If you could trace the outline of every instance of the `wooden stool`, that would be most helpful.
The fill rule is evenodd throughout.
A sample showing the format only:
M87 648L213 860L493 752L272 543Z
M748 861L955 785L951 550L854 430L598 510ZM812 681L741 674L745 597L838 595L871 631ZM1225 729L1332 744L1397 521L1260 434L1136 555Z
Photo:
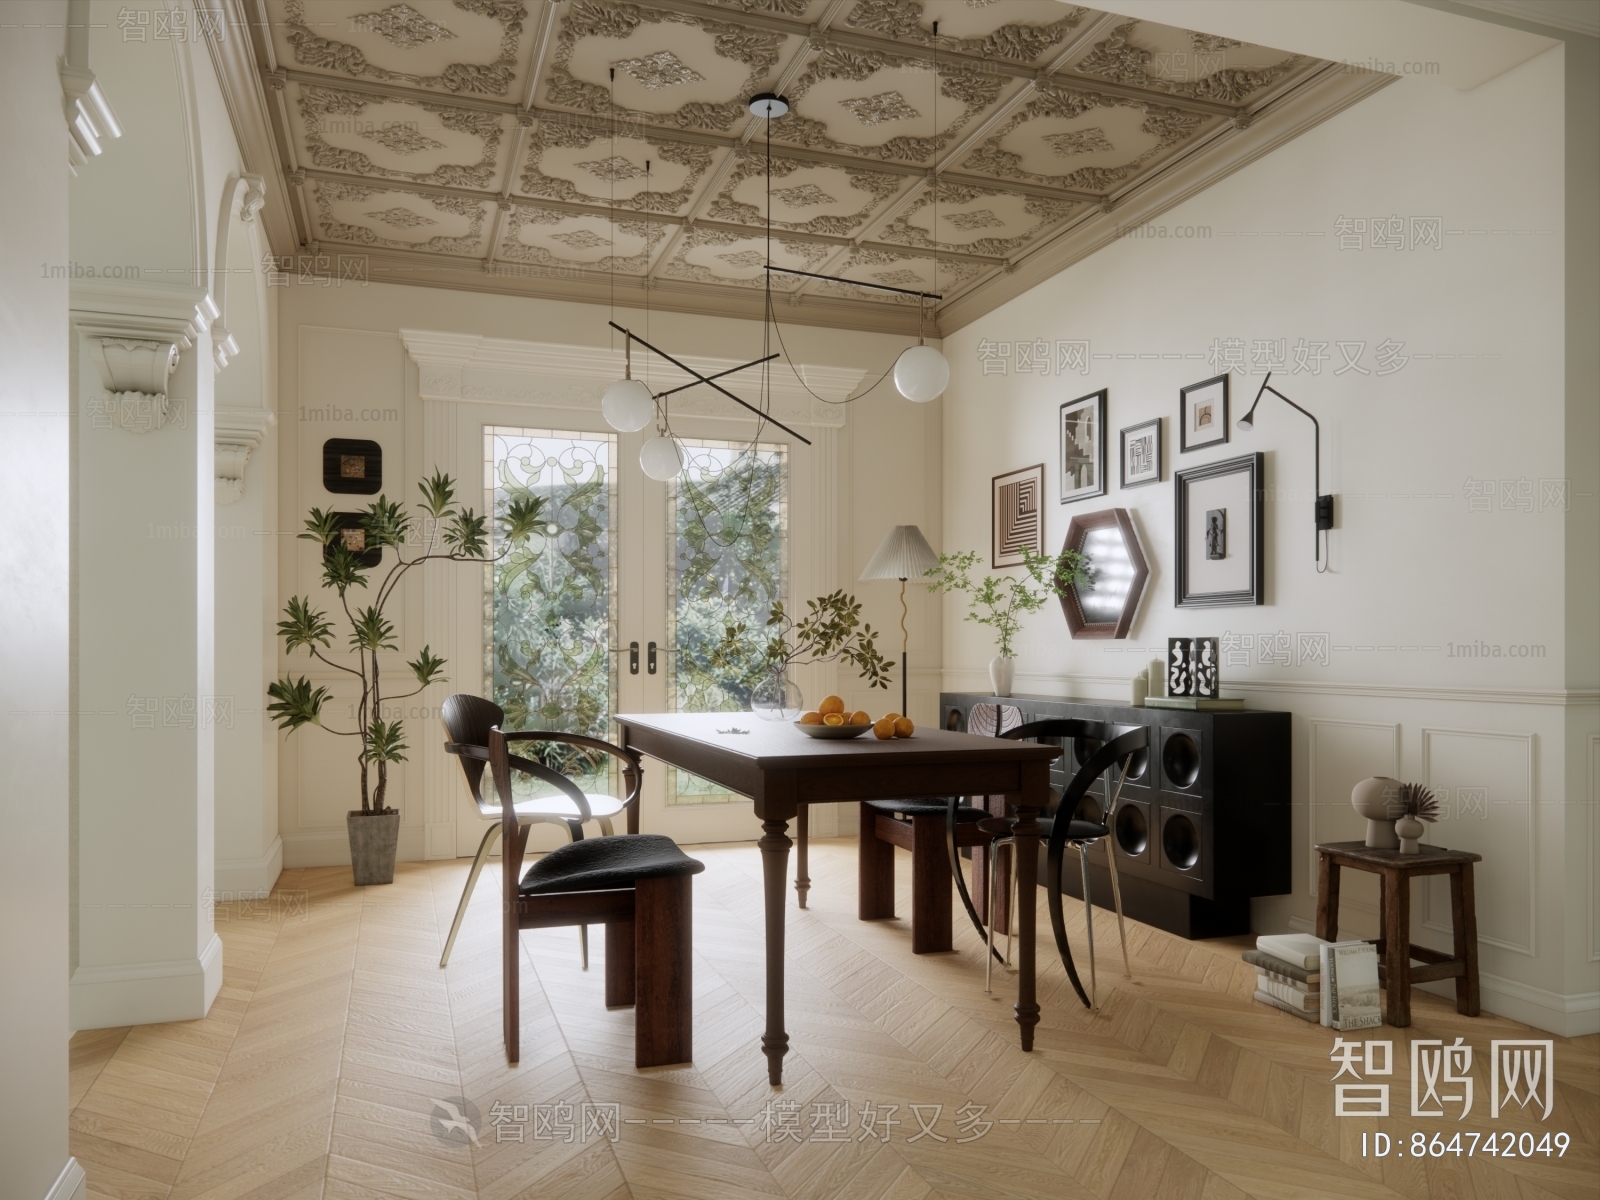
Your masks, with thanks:
M1316 937L1332 942L1338 940L1339 887L1341 866L1379 875L1381 936L1376 942L1380 983L1385 987L1385 1021L1399 1027L1410 1026L1410 985L1454 977L1457 1012L1476 1017L1480 1011L1478 955L1473 867L1481 855L1423 845L1418 855L1402 854L1397 850L1369 848L1361 841L1318 844L1319 870ZM1410 881L1414 876L1450 875L1454 956L1410 943ZM1420 960L1425 965L1413 968L1411 958Z

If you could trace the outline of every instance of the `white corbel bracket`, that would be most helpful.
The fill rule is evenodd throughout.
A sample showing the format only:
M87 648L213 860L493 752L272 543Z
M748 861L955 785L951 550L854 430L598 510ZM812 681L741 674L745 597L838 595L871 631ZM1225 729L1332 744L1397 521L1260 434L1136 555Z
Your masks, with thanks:
M242 499L247 464L252 453L263 441L267 430L275 421L275 415L269 410L240 410L218 409L214 419L215 475L215 503L222 506L230 505Z
M217 308L204 289L129 281L97 281L71 287L72 321L88 343L89 356L110 399L103 406L111 424L137 434L151 432L164 426L170 409L167 384L182 351L189 349L217 318Z

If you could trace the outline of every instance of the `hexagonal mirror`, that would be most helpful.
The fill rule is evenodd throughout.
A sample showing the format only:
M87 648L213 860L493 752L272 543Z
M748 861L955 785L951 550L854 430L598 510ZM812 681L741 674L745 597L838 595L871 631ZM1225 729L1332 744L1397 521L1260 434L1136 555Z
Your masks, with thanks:
M1088 559L1092 576L1088 584L1071 584L1060 599L1072 638L1127 638L1137 611L1149 572L1131 517L1126 509L1116 508L1072 517L1062 550L1077 550Z

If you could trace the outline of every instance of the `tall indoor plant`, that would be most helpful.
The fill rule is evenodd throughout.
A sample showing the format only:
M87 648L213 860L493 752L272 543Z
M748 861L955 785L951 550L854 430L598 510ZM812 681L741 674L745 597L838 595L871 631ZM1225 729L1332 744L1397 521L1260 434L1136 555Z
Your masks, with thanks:
M1069 548L1056 557L1024 549L1024 574L989 575L974 583L973 574L979 556L973 551L941 555L938 564L926 573L932 593L961 592L968 596L968 612L964 618L993 629L998 653L988 665L995 696L1010 696L1014 677L1014 643L1021 626L1021 617L1040 609L1052 597L1059 597L1072 583L1086 584L1092 580L1092 569L1085 555Z
M498 557L487 555L487 518L455 504L453 479L437 471L419 486L423 496L421 529L401 505L380 495L352 526L344 523L339 513L312 508L299 538L317 542L323 548L323 586L335 592L350 628L348 644L357 665L329 656L335 629L323 611L312 607L310 597L292 596L277 627L289 653L303 646L314 659L360 680L361 692L353 730L333 729L323 724L323 707L332 694L326 687L285 675L269 686L269 711L280 727L292 733L302 725L317 724L332 733L358 739L361 807L346 814L355 884L392 883L401 813L386 804L389 764L406 759L403 724L398 717L386 718L384 704L413 696L443 677L444 662L426 646L407 664L416 687L396 695L383 691L379 652L398 651L395 628L385 611L401 580L412 568L433 560L487 565ZM500 519L506 544L502 554L526 540L540 522L545 500L524 495L510 501ZM352 589L368 589L368 556L388 549L393 559L364 606L352 606ZM421 552L408 559L403 551L408 544L419 545Z

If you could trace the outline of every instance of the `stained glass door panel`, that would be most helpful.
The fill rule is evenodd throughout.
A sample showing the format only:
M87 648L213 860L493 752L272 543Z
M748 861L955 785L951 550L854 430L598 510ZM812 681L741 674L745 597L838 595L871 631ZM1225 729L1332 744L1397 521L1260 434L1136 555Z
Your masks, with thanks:
M772 603L785 597L788 574L788 448L774 444L682 439L685 471L667 487L668 576L667 615L667 706L671 712L748 711L751 689L761 677L755 668L739 673L711 667L710 654L726 626L741 623L756 632L764 630ZM675 769L669 773L666 802L669 806L720 803L743 800L690 773Z

